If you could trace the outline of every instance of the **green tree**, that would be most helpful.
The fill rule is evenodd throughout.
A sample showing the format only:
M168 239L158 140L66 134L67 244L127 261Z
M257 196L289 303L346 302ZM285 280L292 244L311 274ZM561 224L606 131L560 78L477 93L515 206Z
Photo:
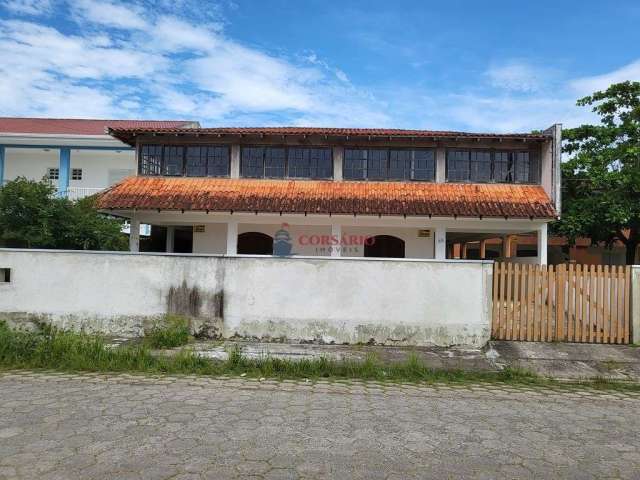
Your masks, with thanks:
M563 183L563 208L561 220L554 225L555 231L568 237L572 243L578 235L590 237L593 243L603 242L609 246L617 239L626 246L626 264L634 263L637 248L640 243L640 82L627 82L612 85L604 91L598 91L577 101L578 106L590 106L600 118L600 125L584 125L563 131L563 150L570 158L562 165Z
M94 197L89 197L73 202L67 199L55 196L55 190L49 183L32 181L19 177L0 188L0 245L12 247L72 249L91 250L125 250L127 245L126 236L121 232L122 221L99 213L94 205Z

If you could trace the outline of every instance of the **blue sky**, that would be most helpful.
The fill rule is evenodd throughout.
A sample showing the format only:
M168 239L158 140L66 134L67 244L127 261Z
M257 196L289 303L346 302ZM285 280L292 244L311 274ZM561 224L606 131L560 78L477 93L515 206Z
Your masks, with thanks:
M292 125L382 127L477 131L524 131L545 128L556 121L571 126L594 120L588 109L575 107L576 99L619 80L640 80L640 1L456 1L438 2L416 1L255 1L225 0L210 2L191 0L128 1L68 0L3 0L0 13L0 115L105 118L195 119L206 125Z

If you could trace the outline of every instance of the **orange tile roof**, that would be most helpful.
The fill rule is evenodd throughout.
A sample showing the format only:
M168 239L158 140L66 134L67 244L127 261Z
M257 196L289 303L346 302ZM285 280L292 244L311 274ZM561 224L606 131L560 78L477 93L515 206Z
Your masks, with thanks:
M532 218L555 218L557 214L548 196L540 186L528 185L434 183L416 182L377 182L211 178L153 177L136 176L127 178L98 195L97 206L102 209L131 210L188 210L195 211L336 214L489 217Z
M43 118L9 117L0 117L0 133L50 134L93 135L106 135L106 128L150 128L154 129L173 128L185 129L191 126L199 126L198 122L181 120L112 120L90 119L65 119Z

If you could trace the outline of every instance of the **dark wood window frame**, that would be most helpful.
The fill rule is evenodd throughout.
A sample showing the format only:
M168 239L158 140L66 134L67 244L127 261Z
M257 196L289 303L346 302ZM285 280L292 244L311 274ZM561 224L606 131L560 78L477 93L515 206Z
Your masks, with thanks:
M321 179L326 180L333 179L334 175L333 166L333 148L324 146L293 146L271 145L249 145L241 147L240 156L240 178L276 178L315 179ZM325 170L329 175L313 175L307 176L293 175L291 170L291 152L298 149L321 150L328 152L328 168L322 167L318 165L315 167L316 173ZM257 150L262 150L261 161L247 166L245 164L245 151L253 151L255 154ZM275 151L282 150L283 156L274 156ZM247 172L248 168L254 169L251 173ZM282 172L282 175L278 174L278 170ZM278 163L281 158L283 163ZM266 151L271 149L271 153ZM314 168L309 167L310 171ZM251 159L255 160L257 156Z
M498 149L494 148L490 149L475 148L447 148L445 151L445 163L446 181L453 183L493 183L516 184L529 184L538 185L541 181L541 160L540 156L536 151L528 149ZM468 154L467 160L469 165L467 169L468 174L468 178L452 178L450 166L450 158L449 154L453 152L464 152ZM473 173L472 164L472 158L474 153L482 153L489 154L490 174L489 179L472 178ZM519 167L519 155L528 155L527 165L526 169L527 181L520 180L521 175L517 175L517 170ZM501 176L512 178L496 180L497 165L506 163L502 159L496 160L497 154L507 154L506 164L511 163L511 168L506 168L500 167ZM531 170L532 166L537 169L533 172L535 178L531 180L532 171ZM477 156L475 162L478 163Z
M330 147L305 147L295 146L288 148L286 155L287 171L288 178L311 179L333 179L333 149ZM329 162L325 167L320 164L324 161ZM304 174L305 170L309 172L309 175ZM302 155L297 155L297 153L302 153Z
M355 147L344 149L343 162L343 180L364 181L368 180L379 181L400 181L435 182L437 164L436 149L428 147L422 148L377 148ZM361 161L361 167L352 167L347 158L347 152L367 152L366 158L354 158L353 161ZM381 167L380 162L382 157L378 155L374 160L377 164L375 169L370 168L370 152L385 152L385 166ZM417 153L428 152L432 155L430 161L433 168L417 167L417 162L429 162L428 158L417 158ZM399 154L409 152L409 158L404 158ZM369 173L372 171L377 172L373 176ZM361 172L363 173L356 176L354 172ZM403 167L399 167L401 163L405 163ZM403 172L402 176L398 174L401 170Z
M231 162L231 154L229 145L212 144L186 144L182 145L166 144L141 144L138 149L138 174L142 176L161 176L194 177L198 178L202 177L223 178L230 176ZM213 174L214 170L209 168L209 161L210 157L214 159L216 155L209 155L209 151L205 152L206 165L203 166L206 170L206 175L189 175L188 149L193 147L203 149L226 150L226 157L227 165L225 174ZM168 159L168 152L173 150L181 152L173 158L181 162L180 167L173 170L169 170ZM144 156L148 154L148 158Z

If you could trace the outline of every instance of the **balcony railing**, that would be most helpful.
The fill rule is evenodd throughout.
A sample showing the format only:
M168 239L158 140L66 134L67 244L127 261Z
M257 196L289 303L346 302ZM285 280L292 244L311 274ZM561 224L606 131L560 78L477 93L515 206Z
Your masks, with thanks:
M77 200L89 196L96 194L105 189L107 187L68 187L64 194L68 199L73 200ZM3 180L0 186L6 185L11 180ZM52 182L52 186L56 189L56 195L58 192L55 183Z
M64 193L66 197L70 200L77 200L89 196L93 195L105 189L103 187L99 188L93 187L68 187Z

